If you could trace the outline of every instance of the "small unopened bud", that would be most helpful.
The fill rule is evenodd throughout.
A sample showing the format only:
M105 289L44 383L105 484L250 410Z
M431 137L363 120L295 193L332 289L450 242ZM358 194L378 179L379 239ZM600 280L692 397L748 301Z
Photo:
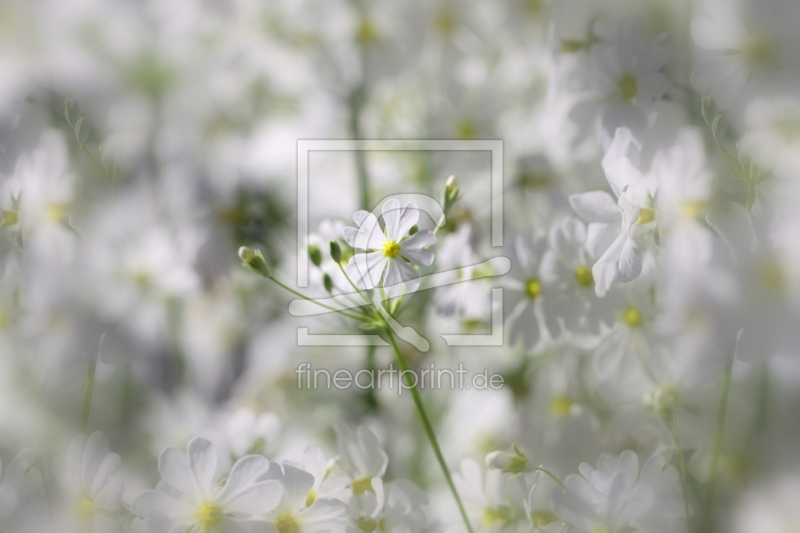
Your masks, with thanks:
M330 240L330 254L333 261L337 263L341 263L342 258L342 254L341 249L339 245L335 240Z
M271 268L264 257L262 252L259 250L254 251L247 247L244 246L239 249L238 254L243 263L243 265L258 275L265 277L271 277Z
M309 257L311 261L315 266L320 267L322 260L322 254L320 248L316 245L311 245L308 249Z
M326 273L323 277L323 284L325 288L328 293L332 293L333 288L334 286L332 278Z
M517 474L526 470L529 462L527 458L516 448L514 454L498 450L488 454L485 459L485 463L488 468L500 470L504 472Z
M449 210L459 197L460 190L459 185L457 178L453 175L452 175L447 179L444 191L444 206L445 212L449 211Z

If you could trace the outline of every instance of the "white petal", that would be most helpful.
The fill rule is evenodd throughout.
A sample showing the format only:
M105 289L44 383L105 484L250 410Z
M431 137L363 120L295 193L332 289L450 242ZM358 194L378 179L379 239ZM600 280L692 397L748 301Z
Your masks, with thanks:
M226 505L231 501L237 499L242 492L248 490L262 477L266 474L270 467L270 463L265 457L257 455L252 455L240 458L233 467L224 487L217 499L221 504Z
M354 214L353 218L359 228L346 227L344 231L344 236L347 243L354 248L360 250L375 249L379 249L385 241L385 237L376 217L371 213L366 211L359 211Z
M209 497L213 488L214 478L217 465L217 450L211 442L203 438L198 437L191 440L187 447L187 454L190 468L196 480L198 486L205 497Z
M184 495L189 496L192 500L199 501L202 497L186 457L178 450L172 447L164 449L159 459L159 471L165 483Z
M415 291L419 285L419 273L402 259L398 258L393 260L388 260L387 274L384 283L384 287L387 293L392 299L401 296L406 289L409 293Z
M602 191L593 191L584 193L575 194L569 195L569 203L573 210L583 219L591 222L593 221L606 222L619 221L621 217L617 203L610 194Z
M410 202L401 208L399 200L392 199L384 203L382 210L383 217L386 227L386 234L389 240L399 241L406 236L411 228L418 223L419 217L419 210L415 204Z

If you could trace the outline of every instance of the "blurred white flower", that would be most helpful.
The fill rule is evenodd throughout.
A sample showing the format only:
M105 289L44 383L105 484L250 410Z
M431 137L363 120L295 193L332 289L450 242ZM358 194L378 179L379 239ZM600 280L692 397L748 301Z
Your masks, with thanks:
M145 519L138 524L145 531L185 531L194 530L225 533L244 532L249 531L257 517L274 509L280 502L284 492L280 482L270 479L263 479L270 467L269 461L262 456L252 455L241 458L234 465L224 484L220 484L216 473L218 457L216 448L207 440L195 437L188 443L186 456L175 448L166 448L159 459L159 470L163 479L157 490L150 490L139 496L132 504L132 512Z
M319 497L309 498L314 486L314 477L309 473L288 464L271 463L266 479L278 481L283 489L280 502L266 517L267 522L273 526L278 533L342 533L352 531L354 527L353 520L349 517L347 504L339 500Z
M771 170L778 176L784 179L795 179L800 171L800 120L800 100L794 97L781 97L770 100L759 98L749 104L746 110L745 121L747 128L740 142L741 151L750 157L765 170Z
M375 479L382 478L388 465L388 457L373 433L366 426L359 426L355 431L344 423L340 423L335 426L344 469L348 474L351 480L351 488L354 495L358 496L371 490Z
M670 59L671 51L663 44L665 36L659 37L645 44L643 40L641 20L633 19L620 24L610 43L595 44L589 52L587 82L592 101L598 101L602 108L597 118L597 131L602 145L607 146L612 140L618 128L623 127L630 129L634 137L640 144L647 129L654 125L657 114L656 102L663 97L670 85L666 77L661 71Z
M116 519L114 514L120 506L124 485L121 473L121 458L116 454L110 453L108 441L102 433L96 432L86 440L81 436L76 437L70 445L66 458L65 487L69 498L65 505L72 508L73 521L81 527L99 531L111 531Z
M666 533L684 530L681 519L685 517L685 510L680 494L679 476L674 467L666 467L664 456L654 455L640 469L637 455L629 450L616 457L605 453L599 457L596 468L584 462L580 466L580 475L569 475L565 480L567 492L553 496L553 507L556 514L561 520L583 533L611 532L631 530Z

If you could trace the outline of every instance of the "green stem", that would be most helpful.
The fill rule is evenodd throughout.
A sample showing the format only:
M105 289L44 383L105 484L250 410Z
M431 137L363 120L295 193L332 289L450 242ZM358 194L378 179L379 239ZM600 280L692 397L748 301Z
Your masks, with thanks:
M563 481L550 471L540 466L541 467L534 467L533 470L536 471L541 471L555 481L565 492L567 488Z
M358 321L362 321L362 317L357 316L324 304L301 293L293 289L271 276L268 278L284 289L293 294L303 299L329 310L351 319Z
M710 467L708 485L705 501L705 516L706 524L710 523L719 459L721 450L724 426L725 422L728 398L731 381L733 361L733 353L727 359L724 373L719 406Z
M385 331L395 353L397 361L406 379L406 383L410 390L416 407L429 441L449 487L455 499L462 518L469 533L473 533L473 528L467 516L465 508L460 497L453 481L452 476L443 456L436 436L433 427L425 409L420 395L416 385L408 372L409 370L406 360L399 348L392 332L387 323Z
M97 362L97 355L93 355L90 360L84 394L81 419L81 433L85 434L88 428L88 425L94 386L95 382L95 377Z
M757 409L757 431L761 432L767 425L769 397L769 372L768 361L761 363L758 388Z
M755 185L748 185L748 193L746 207L748 211L751 211L754 204L756 200L756 189Z
M359 147L354 152L357 172L359 195L361 208L366 210L370 209L369 187L368 186L369 181L366 163L365 151ZM364 90L360 88L353 93L350 102L350 130L354 141L360 143L361 139L360 117L364 99Z
M685 458L678 431L677 416L673 409L671 419L671 424L665 420L672 436L678 451L682 492L683 494L687 525L688 526L690 519L690 513L688 499L687 467Z

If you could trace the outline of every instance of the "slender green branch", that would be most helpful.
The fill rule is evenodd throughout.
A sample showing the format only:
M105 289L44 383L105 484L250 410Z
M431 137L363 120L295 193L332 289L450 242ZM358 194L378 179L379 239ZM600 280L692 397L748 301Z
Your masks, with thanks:
M408 372L409 368L405 358L399 348L390 327L387 322L385 330L396 356L397 361L406 379L406 383L410 390L414 402L420 417L427 436L439 464L446 479L448 485L455 499L462 518L469 533L473 533L473 528L467 516L465 508L453 481L452 476L442 453L431 422L428 416L416 385Z
M714 438L706 497L704 503L706 524L710 523L719 460L721 449L727 406L732 374L733 358L733 353L727 359L724 373L719 405L716 428Z
M85 387L81 419L81 433L85 434L88 428L88 424L95 381L95 377L98 355L96 354L90 358L89 365Z
M532 468L535 471L541 471L555 481L565 492L567 488L563 481L550 471L540 466Z
M329 310L351 319L361 321L362 317L357 316L324 304L297 291L284 284L274 277L271 276L268 278L284 289L293 294L303 299Z
M690 512L688 500L689 493L688 493L687 470L686 460L681 443L678 429L677 416L673 408L670 422L667 421L665 416L665 421L671 434L677 448L679 460L681 482L687 525L688 526L690 519Z

